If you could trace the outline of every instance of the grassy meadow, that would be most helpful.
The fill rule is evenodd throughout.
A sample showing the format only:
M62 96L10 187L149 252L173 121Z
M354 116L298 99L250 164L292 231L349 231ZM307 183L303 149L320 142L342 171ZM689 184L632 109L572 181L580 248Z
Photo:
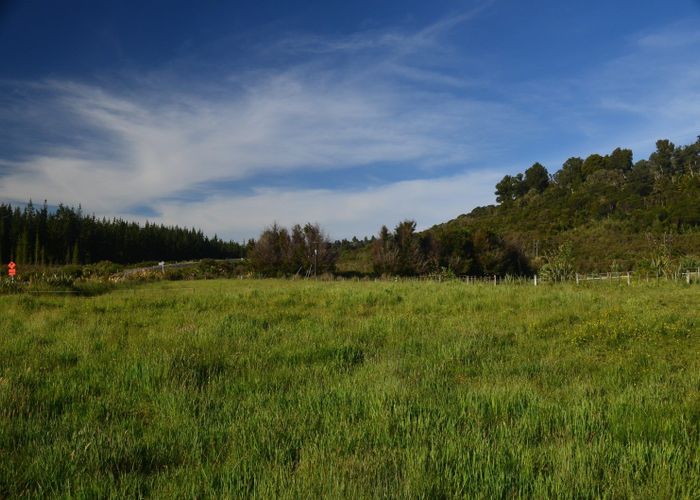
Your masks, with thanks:
M700 497L700 287L666 283L582 286L476 285L422 282L333 282L254 280L157 282L93 297L34 295L3 296L0 320L0 498L17 496L300 497L459 497L482 498L543 497Z

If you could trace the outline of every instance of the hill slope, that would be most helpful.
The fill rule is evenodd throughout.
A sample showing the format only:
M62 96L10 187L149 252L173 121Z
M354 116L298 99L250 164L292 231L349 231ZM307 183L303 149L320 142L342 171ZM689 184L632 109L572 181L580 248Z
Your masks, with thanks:
M563 242L571 242L576 267L582 271L591 270L605 271L615 267L626 269L648 267L653 259L661 255L679 265L694 266L698 264L694 256L700 255L700 136L695 143L681 148L666 140L658 141L656 151L647 159L633 163L631 150L618 149L605 156L594 154L585 159L571 158L552 176L541 165L535 164L523 174L505 177L496 187L498 205L478 208L449 222L431 228L428 232L489 230L498 233L515 245L537 264L537 259Z

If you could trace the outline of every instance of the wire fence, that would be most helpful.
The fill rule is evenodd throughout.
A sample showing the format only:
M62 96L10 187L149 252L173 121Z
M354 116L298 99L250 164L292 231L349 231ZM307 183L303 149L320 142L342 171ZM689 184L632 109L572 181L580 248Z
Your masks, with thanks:
M560 279L555 280L536 275L456 275L447 273L417 276L380 276L346 277L327 274L316 276L287 278L293 280L315 281L410 282L432 282L439 283L458 282L468 285L493 286L512 285L521 285L538 286L565 283L575 284L580 286L606 283L630 286L634 284L647 283L672 282L689 284L700 284L700 269L678 269L672 272L619 271L602 273L571 273ZM42 289L34 290L20 283L0 278L0 295L11 293L22 293L40 295L93 295L89 291L65 289ZM118 287L105 289L105 292L127 295L152 295L175 292L180 293L184 292L195 293L197 287L176 286L144 287L138 286ZM237 280L255 280L261 278L254 275L236 276ZM184 263L176 267L185 267L191 263Z
M454 275L450 276L434 275L416 276L412 277L386 276L370 278L351 278L356 281L416 282L461 282L466 284L498 286L512 284L537 286L558 283L569 283L579 285L583 285L587 283L606 283L631 285L635 283L646 283L667 281L671 282L700 283L700 268L693 270L678 270L674 272L659 273L627 271L623 272L589 273L574 273L558 279L553 279L536 275L527 276L521 275L478 275L474 276L468 275Z
M593 274L575 274L575 280L577 284L589 281L600 281L621 282L630 285L635 282L650 282L667 281L686 282L687 284L700 282L700 268L692 270L693 269L678 270L671 272L659 272L655 273L649 272L613 272Z
M162 263L154 266L150 266L138 268L127 269L122 272L123 276L127 276L135 274L144 273L154 271L163 271L163 272L167 269L176 269L190 267L195 266L200 263L196 261L191 261L189 262L184 262L168 264Z

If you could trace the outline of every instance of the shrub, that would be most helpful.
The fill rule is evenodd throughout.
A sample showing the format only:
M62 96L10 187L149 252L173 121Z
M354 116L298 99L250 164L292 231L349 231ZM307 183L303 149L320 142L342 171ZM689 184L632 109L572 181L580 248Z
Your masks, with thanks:
M574 270L572 252L572 247L570 243L565 243L560 245L556 250L546 253L544 257L544 263L539 271L541 279L554 282L562 282L572 278L574 274Z

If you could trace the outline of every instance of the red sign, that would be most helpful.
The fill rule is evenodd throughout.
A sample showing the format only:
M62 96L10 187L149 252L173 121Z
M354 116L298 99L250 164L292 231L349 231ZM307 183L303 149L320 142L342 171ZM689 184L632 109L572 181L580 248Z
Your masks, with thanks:
M14 262L10 262L8 265L8 274L10 277L14 277L16 274L16 265Z

